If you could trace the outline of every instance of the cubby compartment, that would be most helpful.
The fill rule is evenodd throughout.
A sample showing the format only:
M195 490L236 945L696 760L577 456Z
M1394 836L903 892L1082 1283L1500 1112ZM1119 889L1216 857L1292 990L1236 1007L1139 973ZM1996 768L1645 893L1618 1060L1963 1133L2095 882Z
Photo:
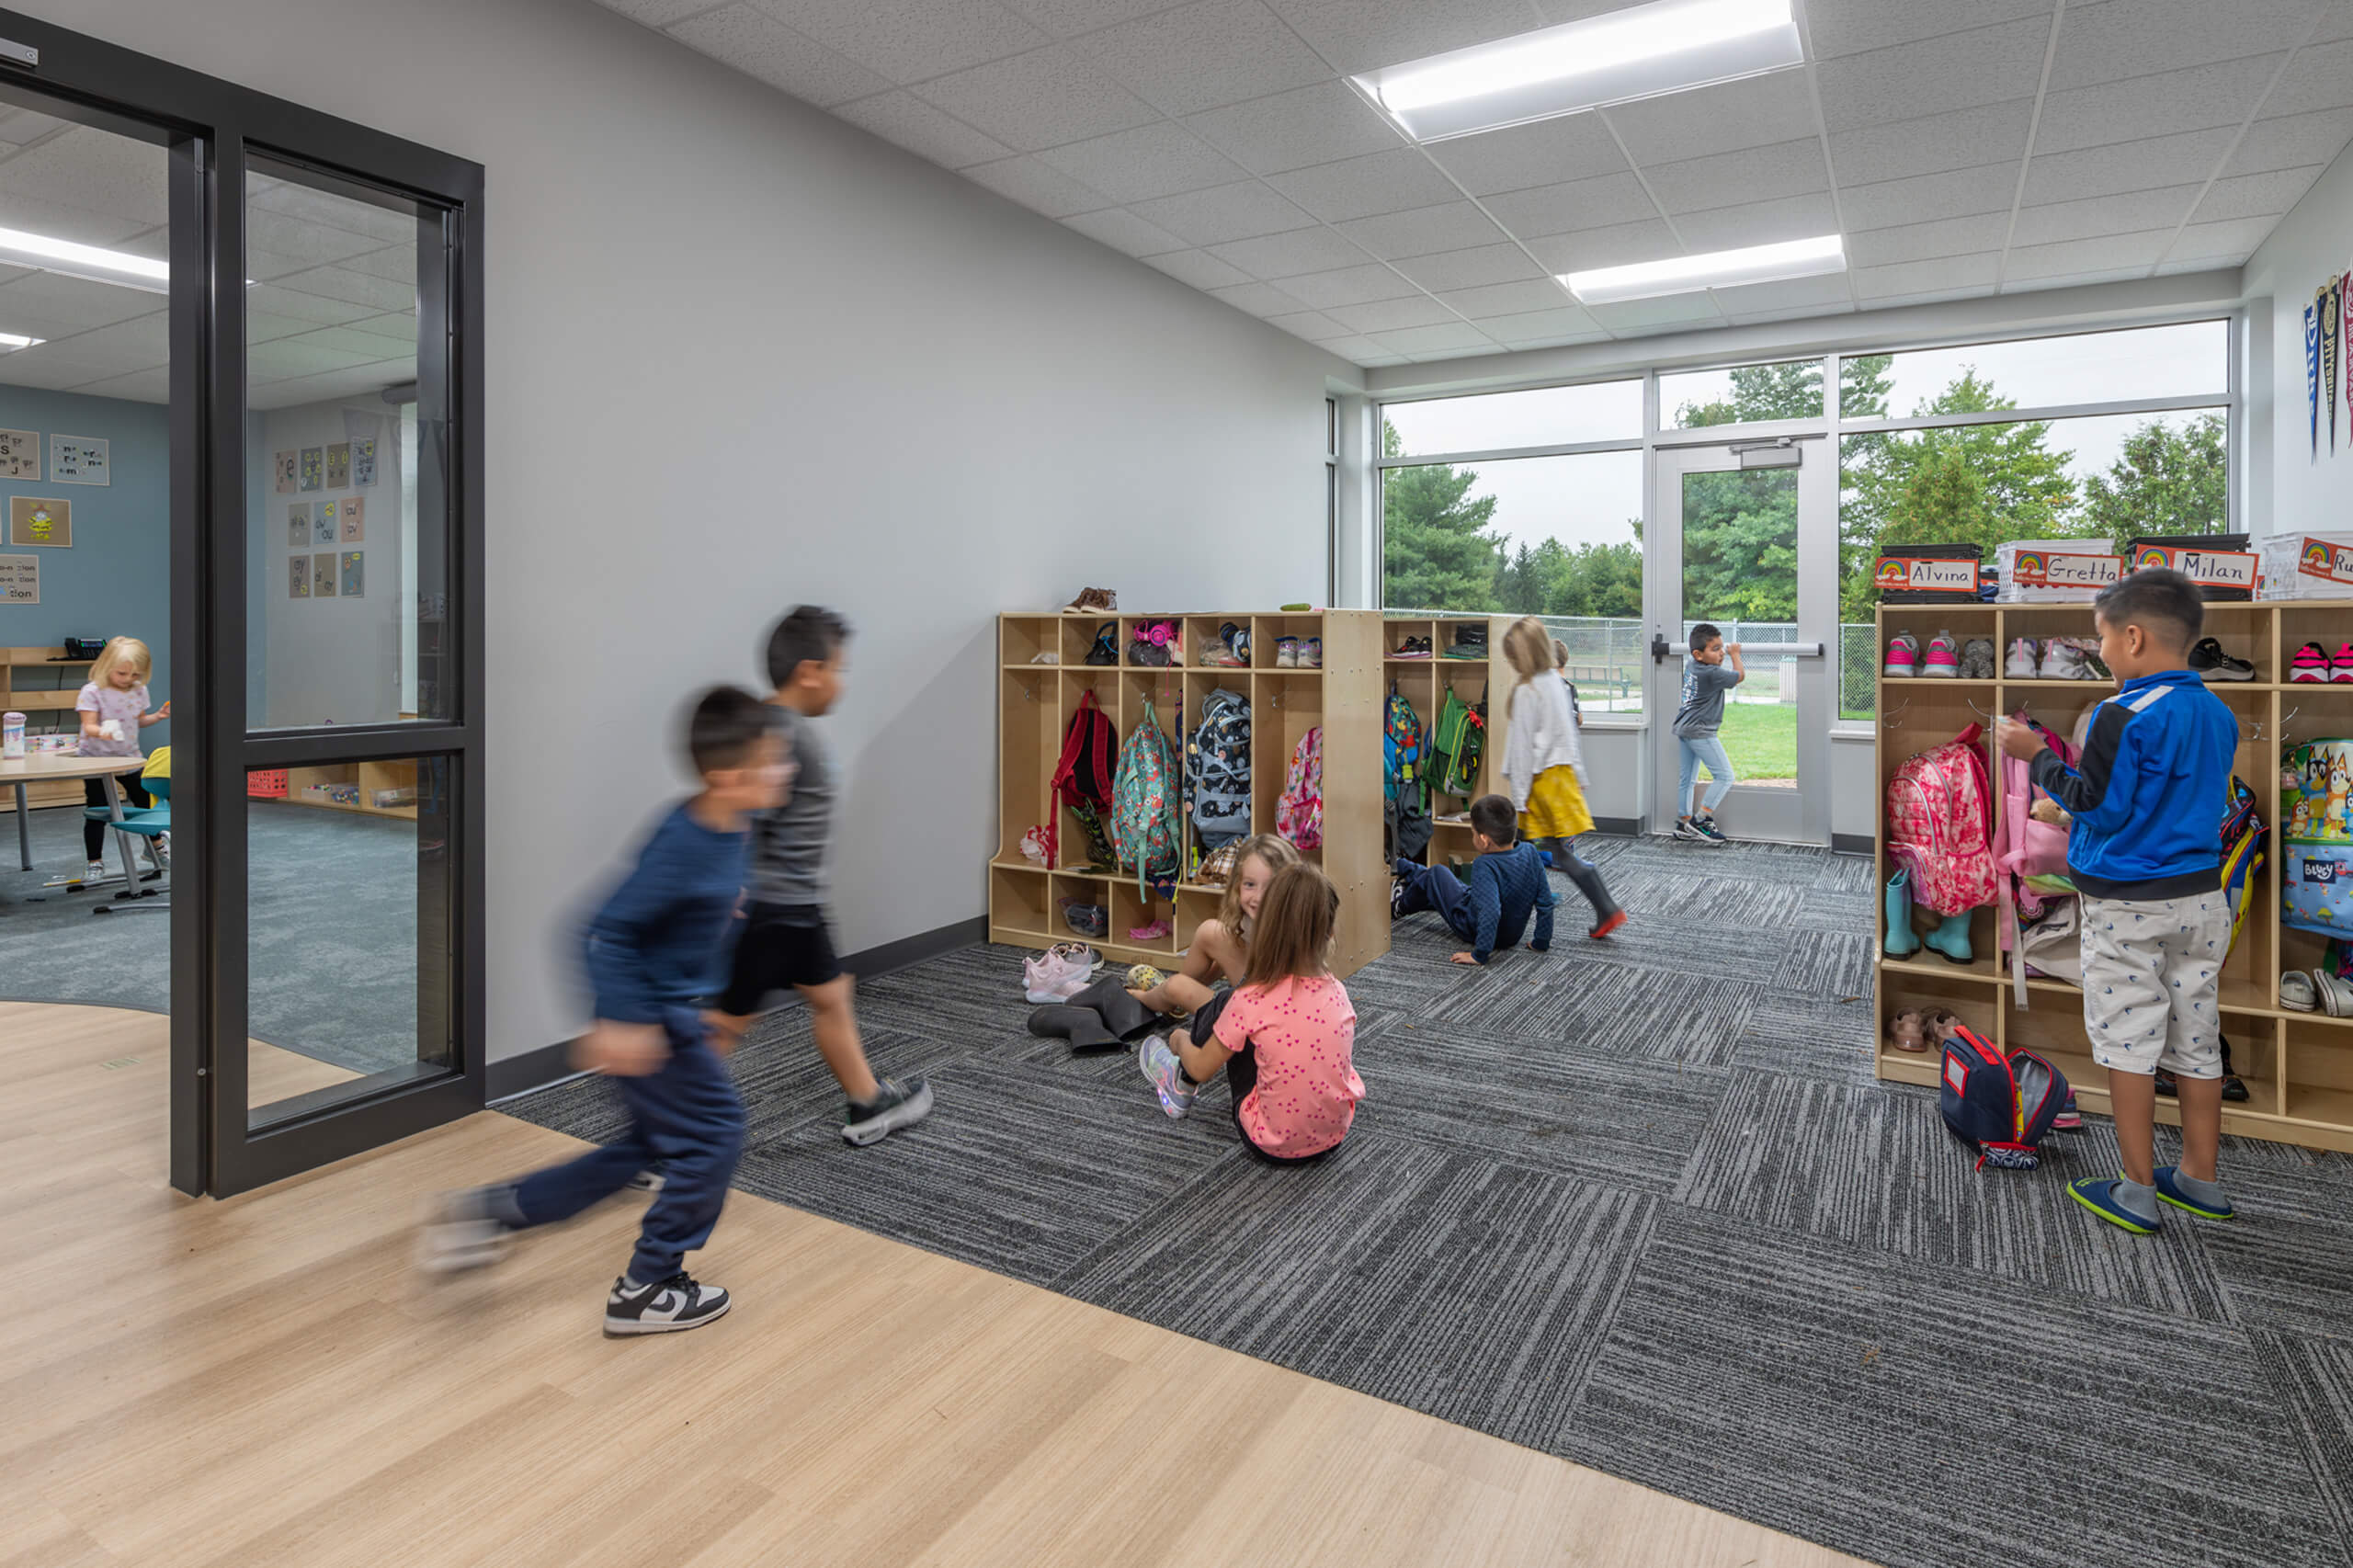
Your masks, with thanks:
M1992 606L1898 605L1886 607L1875 653L1890 691L1908 690L1916 685L1987 690L1984 681L1964 681L1956 676L1927 676L1924 673L1929 642L1941 631L1952 635L1957 657L1972 639L1984 638L1995 642L1995 674L1999 678L2004 656L1996 614ZM1886 650L1895 635L1907 632L1916 640L1920 656L1913 677L1885 676ZM2079 611L2087 619L2087 607L2056 607ZM2053 627L2055 631L2072 631L2076 629L2070 625Z
M1190 812L1192 774L1198 763L1191 751L1192 734L1205 717L1207 701L1215 692L1225 691L1240 698L1246 705L1252 701L1251 676L1241 669L1200 670L1189 671L1183 684L1188 729L1178 739L1181 747L1180 765L1186 783L1184 815L1185 841L1185 871L1188 878L1196 871L1206 850L1198 843L1197 825ZM1256 831L1254 819L1243 824L1244 834ZM1255 752L1249 762L1255 782L1256 762ZM1221 824L1224 831L1232 831L1232 823ZM1255 820L1256 796L1250 806Z
M1438 663L1483 667L1490 655L1499 661L1502 656L1502 638L1512 619L1478 616L1438 619L1434 625L1433 650ZM1449 649L1461 646L1457 638L1466 629L1485 634L1486 642L1477 658L1449 659Z
M1279 808L1294 751L1309 731L1322 727L1324 690L1321 681L1296 672L1259 671L1252 676L1253 731L1253 819L1259 831L1277 832Z
M1060 752L1063 727L1057 721L1055 676L1049 670L1012 668L999 672L999 707L1005 732L999 750L999 828L996 862L1021 862L1020 842L1030 828L1047 822L1050 809L1050 783Z
M1178 890L1176 903L1176 931L1172 937L1172 948L1180 952L1188 942L1188 934L1197 931L1201 923L1220 915L1224 896L1224 888L1187 885Z
M1998 911L1991 906L1983 906L1967 912L1971 960L1964 964L1949 960L1939 949L1927 945L1926 937L1940 927L1941 918L1914 907L1911 927L1922 944L1906 957L1887 956L1887 966L1927 975L1962 976L1995 982L2003 978L2006 969L2000 948ZM1884 884L1896 869L1892 860L1883 866L1878 903L1881 906L1879 926L1880 951L1886 953Z
M2324 1124L2336 1134L2326 1146L2353 1150L2353 1022L2314 1018L2285 1019L2285 1116L2296 1121Z
M1109 888L1110 927L1108 941L1122 948L1163 957L1172 957L1178 948L1174 925L1176 911L1171 903L1148 892L1141 895L1131 874L1115 881ZM1135 933L1156 924L1165 925L1170 928L1154 936L1138 937Z
M1010 937L1037 937L1053 935L1054 923L1050 920L1049 875L1042 870L994 867L990 872L990 912L991 939L997 942Z
M1061 659L1065 619L1060 616L1017 617L1000 617L999 631L1000 663L1006 665L1029 665L1040 663L1039 654L1051 653L1057 659L1044 662L1055 663Z
M1438 809L1450 813L1464 809L1470 801L1486 793L1502 791L1500 708L1510 688L1508 681L1498 688L1487 662L1440 662L1435 672L1432 711L1425 731L1426 745L1433 755L1432 782L1435 801L1446 802ZM1446 697L1450 693L1479 715L1480 758L1473 780L1467 791L1440 790L1435 755L1438 740L1436 722L1443 715Z
M1199 669L1246 669L1257 662L1251 641L1253 617L1192 616L1184 619L1186 659L1188 665ZM1242 665L1227 665L1211 664L1207 658L1232 652L1245 661ZM1225 635L1230 628L1242 645L1238 651L1233 647L1233 640Z
M1064 667L1086 666L1089 653L1093 650L1099 631L1107 626L1111 630L1114 662L1121 654L1120 624L1118 617L1110 615L1066 615L1060 618L1061 662Z
M1317 662L1312 665L1305 662L1311 655L1310 642L1323 639L1323 618L1317 614L1259 615L1253 618L1254 667L1263 671L1297 669L1320 672L1323 655L1320 650L1313 651ZM1286 638L1296 643L1297 663L1287 666L1280 663L1280 645Z
M1427 619L1398 619L1385 620L1382 625L1383 656L1387 663L1426 664L1435 654L1436 621ZM1408 640L1430 643L1432 652L1427 657L1417 653L1409 656L1404 652Z
M1128 668L1151 669L1182 665L1191 656L1190 641L1183 635L1187 619L1180 616L1143 615L1120 618L1120 645L1121 665ZM1166 655L1166 665L1155 665L1140 656L1140 649L1156 648Z
M1879 1015L1872 1022L1877 1051L1884 1066L1904 1070L1893 1074L1921 1082L1936 1081L1938 1057L1933 1047L1925 1053L1902 1052L1888 1040L1887 1021L1905 1007L1918 1007L1926 1017L1940 1010L1952 1012L1964 1025L1989 1041L1999 1041L2003 994L1995 985L1972 982L1963 976L1888 972Z
M2272 607L2275 624L2272 672L2265 678L2289 685L2299 694L2326 683L2293 683L2294 654L2307 642L2318 643L2325 653L2333 655L2338 648L2353 639L2353 609L2340 604L2304 602L2284 602Z
M1112 906L1113 876L1056 873L1051 877L1046 918L1046 932L1055 940L1081 939L1098 946L1121 940L1125 935L1108 917ZM1085 931L1071 923L1070 909L1073 904L1093 905L1107 911L1107 924L1103 931Z

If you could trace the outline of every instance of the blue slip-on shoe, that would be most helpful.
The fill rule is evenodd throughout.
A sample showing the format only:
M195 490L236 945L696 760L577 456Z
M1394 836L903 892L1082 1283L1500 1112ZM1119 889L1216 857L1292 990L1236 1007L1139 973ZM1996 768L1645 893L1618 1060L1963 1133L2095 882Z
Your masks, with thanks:
M2177 1183L2177 1167L2163 1166L2154 1171L2154 1188L2161 1200L2204 1219L2223 1221L2234 1218L2235 1209L2226 1199L2222 1209L2211 1208L2187 1195Z
M2075 1200L2104 1220L2137 1234L2153 1234L2159 1229L2160 1221L2154 1217L2145 1219L2121 1207L2116 1200L2114 1190L2119 1178L2085 1177L2069 1183L2068 1193Z

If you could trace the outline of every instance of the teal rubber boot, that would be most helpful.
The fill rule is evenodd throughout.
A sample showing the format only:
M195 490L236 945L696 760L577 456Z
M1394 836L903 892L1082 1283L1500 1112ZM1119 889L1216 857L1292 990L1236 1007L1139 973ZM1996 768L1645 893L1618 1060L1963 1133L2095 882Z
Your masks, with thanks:
M1908 871L1899 870L1887 882L1885 890L1885 909L1887 931L1884 945L1887 954L1900 958L1911 956L1918 951L1921 942L1912 926Z
M1970 937L1970 916L1967 911L1944 918L1937 929L1924 938L1925 944L1952 963L1966 965L1972 961L1973 950Z

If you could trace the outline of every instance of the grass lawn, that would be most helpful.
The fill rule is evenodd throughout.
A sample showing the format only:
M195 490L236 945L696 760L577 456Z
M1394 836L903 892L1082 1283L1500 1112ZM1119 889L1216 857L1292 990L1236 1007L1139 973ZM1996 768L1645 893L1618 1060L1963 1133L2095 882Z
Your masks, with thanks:
M1727 702L1719 736L1737 775L1744 779L1790 779L1795 778L1797 715L1793 704Z

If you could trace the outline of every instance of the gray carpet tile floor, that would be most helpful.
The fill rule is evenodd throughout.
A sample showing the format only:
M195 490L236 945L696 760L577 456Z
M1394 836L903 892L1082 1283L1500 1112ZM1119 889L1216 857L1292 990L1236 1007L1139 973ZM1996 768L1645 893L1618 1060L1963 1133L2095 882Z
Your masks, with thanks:
M2064 1198L2070 1176L2115 1168L2113 1129L2096 1117L2034 1173L1981 1173L1944 1131L1931 1093L1870 1078L1870 863L1783 846L1707 848L1591 835L1582 842L1633 918L1608 944L1586 939L1586 909L1564 882L1556 950L1510 953L1476 971L1447 963L1460 943L1427 915L1398 923L1392 952L1350 979L1367 1098L1341 1150L1310 1167L1271 1169L1240 1149L1222 1086L1207 1088L1187 1120L1165 1118L1126 1051L1084 1056L1025 1032L1017 949L973 947L861 984L859 1012L878 1071L928 1074L939 1101L929 1122L861 1152L838 1142L839 1097L794 1006L763 1018L735 1061L753 1123L739 1187L1898 1567L2353 1568L2353 1157L2226 1139L2223 1167L2244 1212L2229 1226L2178 1220L2145 1240L2100 1227ZM510 1105L520 1116L595 1139L620 1127L605 1085L578 1079Z
M414 823L296 805L254 802L249 816L248 1007L251 1035L274 1045L364 1073L398 1070L418 1060L416 827ZM35 868L20 870L13 816L0 817L0 999L89 1004L168 1012L170 1002L170 917L161 913L92 915L100 895L44 888L49 878L79 873L83 864L80 808L51 808L28 813Z

